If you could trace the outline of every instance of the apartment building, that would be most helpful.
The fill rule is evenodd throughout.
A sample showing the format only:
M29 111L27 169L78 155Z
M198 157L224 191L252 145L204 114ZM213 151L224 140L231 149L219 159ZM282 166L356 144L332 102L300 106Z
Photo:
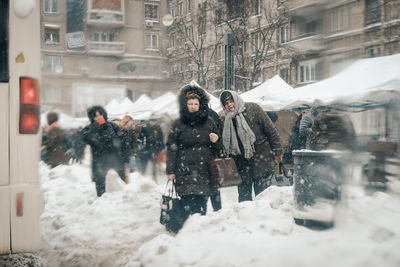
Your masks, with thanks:
M86 108L91 105L97 104L104 105L114 98L121 99L126 96L133 100L137 99L141 94L147 94L153 98L176 88L168 77L167 59L165 55L165 26L161 23L166 11L165 1L154 0L41 0L42 69L41 96L43 109L57 109L75 116L85 116Z
M382 56L400 53L400 0L219 0L168 0L167 5L167 12L173 16L174 22L167 30L169 40L167 52L171 77L181 84L195 78L211 91L224 88L225 50L226 44L224 37L228 32L234 35L234 62L235 69L233 90L244 91L277 74L294 87L300 86L326 78L338 72L351 63L362 58Z

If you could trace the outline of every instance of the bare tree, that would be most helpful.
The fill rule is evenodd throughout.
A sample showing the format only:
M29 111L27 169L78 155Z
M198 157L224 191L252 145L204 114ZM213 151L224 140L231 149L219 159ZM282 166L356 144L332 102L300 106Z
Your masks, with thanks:
M209 14L207 7L207 2L202 2L197 8L193 8L192 12L188 15L179 14L175 17L173 25L169 27L168 32L171 38L175 38L177 48L175 53L169 53L169 59L170 63L179 60L186 68L189 62L193 62L196 68L191 70L196 74L197 82L201 85L205 85L207 81L212 75L210 70L214 62L213 58L214 58L218 48L222 43L223 36L219 36L216 31L211 31L210 28L216 26L209 22ZM187 80L187 78L182 76L177 78L178 83ZM178 1L172 1L171 5L178 4Z
M258 0L224 0L217 3L216 11L218 20L217 23L225 25L225 31L232 33L235 43L235 65L236 89L245 91L251 88L254 81L260 76L262 66L268 61L276 61L276 51L278 41L277 34L286 21L286 14L282 8L278 10L277 5L277 1L269 0L264 1Z

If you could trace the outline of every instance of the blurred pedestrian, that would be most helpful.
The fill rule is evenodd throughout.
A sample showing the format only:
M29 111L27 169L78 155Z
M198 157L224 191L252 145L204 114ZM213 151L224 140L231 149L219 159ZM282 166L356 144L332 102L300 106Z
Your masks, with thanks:
M122 134L122 147L124 158L123 160L125 169L130 171L133 172L135 158L134 154L136 153L137 143L134 127L133 119L129 115L125 115L119 123L118 126L120 127ZM126 175L128 175L127 172Z
M68 164L68 158L64 149L64 144L67 140L64 132L60 127L58 120L58 113L54 112L48 112L47 115L47 121L48 125L44 133L45 133L42 139L45 150L44 150L46 155L44 158L46 163L52 168L53 168L61 164Z
M309 113L303 116L301 120L299 130L300 136L303 141L305 140L306 147L308 146L309 142L309 138L312 130L311 129L315 119L318 115L319 114L318 109L321 104L320 100L315 100L313 103Z
M96 190L99 197L105 192L105 177L110 169L114 169L118 173L122 180L125 180L125 172L123 164L123 152L121 148L121 132L118 126L114 122L109 122L106 110L101 106L92 106L87 109L87 112L90 124L82 129L81 134L84 142L90 145L92 154L92 178L96 185Z
M271 120L261 107L255 103L245 103L241 97L235 91L225 90L220 94L220 100L223 107L223 118L224 124L222 138L225 152L234 159L243 182L238 186L239 202L243 201L252 200L252 194L253 186L255 195L259 194L269 186L276 163L281 162L283 153L278 132Z
M143 125L140 132L141 146L140 157L141 157L143 172L145 172L150 164L153 180L156 181L157 163L157 156L164 148L164 139L163 132L160 126L157 122L158 119L152 118Z
M166 171L169 180L175 181L176 191L191 214L198 213L203 215L206 214L207 201L212 192L210 184L210 177L209 162L218 156L221 144L217 135L218 129L214 120L209 117L208 110L208 100L204 91L197 88L183 88L179 94L180 117L174 121L169 133L167 143L167 162Z

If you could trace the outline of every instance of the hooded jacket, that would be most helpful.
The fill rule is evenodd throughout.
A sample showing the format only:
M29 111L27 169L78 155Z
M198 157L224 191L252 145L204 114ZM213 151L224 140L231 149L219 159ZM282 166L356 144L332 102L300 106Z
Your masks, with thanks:
M210 133L218 133L217 125L213 119L208 116L208 99L206 94L202 88L190 85L183 87L179 95L180 117L173 124L168 134L167 147L167 159L166 174L175 174L176 190L179 196L188 195L210 195L212 191L210 184L209 163L211 160L217 157L220 146L220 142L212 143L209 136ZM194 113L189 113L186 102L186 93L192 91L200 97L200 104L199 111Z

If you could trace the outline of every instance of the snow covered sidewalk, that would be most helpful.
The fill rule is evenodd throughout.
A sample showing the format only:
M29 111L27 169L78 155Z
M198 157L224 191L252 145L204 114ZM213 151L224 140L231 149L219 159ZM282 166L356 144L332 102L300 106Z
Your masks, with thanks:
M191 216L180 232L175 236L165 231L164 227L159 223L161 194L164 189L166 177L159 177L159 186L151 178L134 173L130 177L131 184L125 185L122 190L106 193L100 198L96 197L95 188L90 178L90 168L87 164L56 167L51 170L40 162L41 181L45 199L45 209L41 218L42 246L40 254L49 266L203 266L276 266L333 267L342 266L400 266L400 254L396 251L400 244L400 195L378 192L370 194L365 193L360 187L351 186L346 187L343 193L343 199L337 210L334 228L326 231L315 231L296 225L293 220L294 205L292 187L270 187L251 202L237 203L237 195L236 188L222 189L222 210L213 213L210 205L207 216Z

